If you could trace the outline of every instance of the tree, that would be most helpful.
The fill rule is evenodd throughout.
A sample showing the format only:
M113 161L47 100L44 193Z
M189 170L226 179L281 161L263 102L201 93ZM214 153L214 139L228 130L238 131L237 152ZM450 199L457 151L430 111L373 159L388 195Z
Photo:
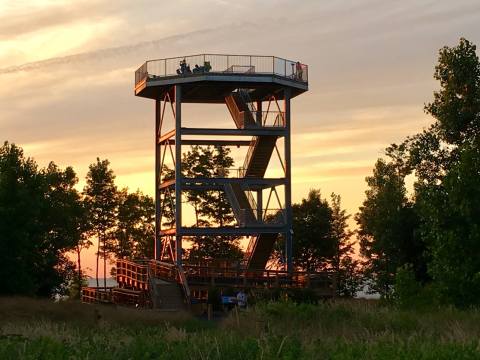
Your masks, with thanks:
M359 261L353 258L354 252L354 243L351 238L355 232L349 230L347 222L350 217L346 212L346 210L341 208L341 196L332 192L330 207L332 212L331 217L331 236L334 243L334 253L331 260L331 266L334 271L336 278L337 295L344 297L355 297L361 282L359 267Z
M376 163L372 176L366 178L369 188L366 192L366 198L355 217L357 223L359 227L358 232L361 253L365 258L364 270L366 275L371 281L372 289L385 297L391 297L396 272L399 267L408 263L413 264L417 271L417 274L420 278L425 271L423 251L425 246L416 235L415 230L418 222L413 205L407 198L403 172L396 161L388 162L380 158Z
M345 233L342 233L341 229L340 218L337 218L338 222L334 224L334 216L332 207L326 199L322 199L320 190L313 189L309 191L307 198L292 206L293 218L292 217L293 233L293 251L292 258L294 266L298 270L311 272L327 270L338 267L334 257L338 255L339 247L343 248L345 244L342 236L347 237L348 231L344 227ZM279 267L285 263L285 240L282 235L276 244L270 260L274 265ZM333 226L337 226L335 230Z
M115 229L115 236L116 242L113 251L117 258L153 258L154 246L155 207L153 199L149 196L144 194L138 190L134 193L128 193L128 189L122 189L119 193L119 198L117 222Z
M399 179L403 180L406 175L415 174L414 197L405 206L398 202L397 210L403 210L395 217L402 225L396 228L404 231L403 245L408 245L402 261L396 263L395 267L403 262L406 267L415 274L415 280L423 284L431 280L441 301L459 306L478 304L480 292L480 260L474 255L480 251L480 213L479 209L480 197L479 188L480 180L480 63L474 45L462 38L456 48L445 47L440 50L438 64L435 69L434 78L440 82L440 90L435 92L433 101L425 106L425 111L435 118L435 122L429 129L408 138L400 145L393 144L385 151L392 161L387 165L396 168ZM379 254L370 240L384 250L385 241L378 242L373 231L387 216L381 205L371 201L367 193L367 204L359 216L365 253L385 259L392 259L391 255ZM378 260L369 257L370 265ZM377 231L378 238L387 233ZM390 243L397 242L391 237ZM382 226L376 228L381 231ZM403 257L392 256L398 259Z
M335 242L332 236L331 222L332 210L326 200L321 198L320 190L310 190L306 199L302 199L301 203L292 205L293 219L294 242L293 253L293 262L295 267L302 270L311 272L323 270L327 268L329 259L331 259L335 252Z
M73 249L80 234L76 216L79 206L79 196L74 187L78 180L72 168L61 170L52 162L46 169L39 169L33 159L25 158L22 149L6 141L0 149L0 264L0 276L2 280L1 293L6 294L49 296L61 290L63 283L72 275L73 265L65 256L65 252Z
M463 37L455 48L445 47L440 50L438 64L435 69L434 78L440 82L440 90L434 93L434 101L425 106L425 111L436 119L435 127L437 131L436 135L443 149L442 170L436 182L425 184L417 184L416 190L422 221L422 233L429 246L431 259L429 265L429 272L433 279L441 301L459 306L466 306L479 303L480 287L480 259L476 255L480 250L480 185L480 65L475 46ZM422 173L422 169L417 167L417 173Z
M97 286L99 286L99 259L102 255L104 266L104 286L106 289L106 263L109 253L108 249L112 247L111 243L113 230L117 214L117 207L118 203L117 188L114 183L115 177L114 173L109 167L110 164L108 160L101 160L97 158L96 163L90 164L86 179L86 185L83 192L84 196L85 205L88 212L89 230L89 235L96 237L98 242L96 264L96 278Z
M441 90L434 92L434 101L425 106L425 110L437 120L442 136L446 143L453 145L459 149L463 146L475 146L474 142L480 135L480 66L479 59L476 53L476 46L462 37L457 47L445 47L440 49L438 63L435 69L434 78L440 82Z
M221 146L192 146L190 151L184 154L182 162L182 175L188 178L202 177L206 178L223 177L228 177L230 169L234 163L233 159L229 154L231 149ZM186 193L188 201L194 206L197 226L206 226L212 224L223 226L231 224L235 219L230 205L223 191L208 191L188 190Z
M223 177L228 177L230 169L234 163L233 159L230 155L230 149L220 146L216 147L208 146L192 146L190 150L183 155L182 164L182 173L184 177L191 178L202 177L206 178ZM232 224L235 219L230 204L223 191L209 191L187 190L186 195L187 201L194 207L195 213L195 225L200 227L217 226L227 226ZM219 259L238 260L242 258L243 254L239 246L239 238L232 236L199 236L191 238L192 246L187 255L191 261L211 261L215 259ZM173 176L173 174L167 171L167 175Z
M71 244L75 244L71 247L77 252L77 274L74 278L78 283L78 287L81 288L83 274L81 264L81 250L90 246L91 242L85 237L86 227L86 213L85 208L79 193L75 188L78 182L78 178L71 167L67 167L63 173L52 161L45 171L45 175L49 188L47 195L50 201L49 221L53 230L49 234L56 237L56 242L65 241ZM66 260L64 264L69 264Z
M75 286L77 291L71 293L79 296L81 295L81 287L84 286L85 280L85 275L82 269L81 255L83 250L88 248L93 244L88 235L88 230L81 226L82 232L81 237L77 242L74 249L77 259L77 274L75 280L76 284ZM88 220L84 218L84 223L83 221L82 225L88 224ZM83 209L85 209L83 202L81 204ZM84 212L85 216L87 213L85 210Z

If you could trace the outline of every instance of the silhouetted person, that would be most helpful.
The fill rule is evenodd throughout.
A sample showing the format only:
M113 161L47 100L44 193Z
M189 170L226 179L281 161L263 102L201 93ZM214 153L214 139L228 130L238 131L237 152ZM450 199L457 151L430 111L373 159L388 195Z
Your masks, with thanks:
M297 62L296 65L296 76L298 80L303 80L303 68L301 63L299 62Z

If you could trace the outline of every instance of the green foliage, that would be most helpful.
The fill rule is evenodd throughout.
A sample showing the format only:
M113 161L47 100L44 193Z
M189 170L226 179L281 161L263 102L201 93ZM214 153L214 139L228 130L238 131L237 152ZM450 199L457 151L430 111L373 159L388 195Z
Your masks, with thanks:
M112 170L109 168L110 164L108 160L101 160L97 158L96 163L90 164L86 179L86 185L83 192L85 206L88 212L87 236L96 237L98 243L96 265L96 274L97 286L99 286L98 277L99 279L99 258L102 257L104 266L104 285L106 288L106 263L111 254L111 250L114 246L113 242L114 238L114 228L118 207L118 199L117 188L114 182L115 176Z
M426 111L437 120L443 139L450 144L460 146L469 144L474 138L478 138L480 131L480 63L476 51L476 46L462 37L459 44L453 48L445 47L440 50L438 64L435 68L434 78L440 82L441 90L434 92L434 101L425 107Z
M114 235L116 241L113 248L113 252L117 258L153 258L155 227L155 205L152 197L145 195L138 190L134 193L128 193L128 189L122 189L118 195L118 212Z
M424 286L416 280L412 264L405 264L397 269L395 280L394 300L396 305L403 309L410 309L414 308L417 309L430 307L434 305L434 298L429 290L431 288Z
M67 279L64 285L65 289L65 293L68 297L69 300L80 300L82 291L81 292L82 287L88 286L88 278L81 271L72 272L71 278Z
M376 163L372 176L366 178L369 188L366 192L366 198L355 218L359 227L358 232L361 252L365 259L365 276L370 279L373 290L380 293L383 297L388 298L392 295L394 281L396 272L399 267L408 263L413 264L416 277L423 282L426 276L424 253L425 245L417 235L418 219L414 204L407 200L403 169L396 160L387 162L381 158ZM395 156L390 156L395 160Z
M416 191L422 222L421 232L429 245L431 260L429 264L429 270L441 301L459 306L468 306L479 303L480 261L476 255L480 250L480 209L478 205L480 201L480 66L475 46L465 39L460 39L459 45L453 48L445 47L440 50L439 60L434 76L440 83L440 90L434 93L434 101L424 107L436 120L432 133L440 144L441 153L437 182L420 182L416 184ZM427 156L420 156L421 163L436 164ZM414 171L422 177L424 168L416 166Z
M480 64L475 45L462 38L456 47L444 47L440 51L438 64L435 69L434 78L440 82L440 90L435 92L433 101L425 106L425 111L435 118L435 123L428 129L419 134L409 137L400 145L393 144L385 151L390 161L378 160L373 177L367 179L371 188L367 193L367 198L357 218L363 253L367 257L368 270L374 275L375 285L390 284L398 267L411 262L416 280L423 284L433 281L427 288L428 292L434 291L441 302L462 307L480 303L480 259L476 255L480 250L480 129ZM411 201L406 199L404 185L405 175L415 175L414 194ZM402 285L407 279L403 269L398 280ZM383 280L378 274L386 275ZM390 285L383 293L388 292Z
M459 161L453 166L445 177L442 186L430 188L424 191L423 204L424 216L429 218L424 232L428 238L431 245L431 261L429 270L438 287L441 299L445 302L454 304L458 306L466 306L479 303L480 290L480 260L476 255L480 250L480 210L478 205L480 201L480 151L471 149L465 149L461 151ZM426 196L430 196L430 203L425 200Z
M325 269L328 261L335 253L335 241L331 235L332 224L331 223L332 211L327 201L321 198L321 194L319 190L310 190L306 199L302 199L301 203L292 205L293 219L293 226L295 246L293 248L293 261L296 268L306 271L319 271Z
M234 163L233 158L229 155L230 149L220 146L192 146L190 151L183 155L182 164L182 175L188 178L201 177L207 178L222 177L228 177L229 169ZM206 226L210 224L214 224L220 226L230 225L234 220L234 216L228 200L223 191L203 191L187 190L187 199L193 206L195 210L196 222L198 226Z
M347 222L350 217L341 206L341 196L333 193L332 192L330 206L332 211L331 224L331 235L334 242L334 253L330 261L333 270L336 278L336 287L337 295L343 297L354 297L361 286L362 280L359 261L354 258L354 242L352 239L354 232L349 229Z
M349 230L347 221L350 217L341 206L341 196L332 193L330 203L321 197L320 190L311 190L307 199L303 199L301 203L293 205L293 225L294 235L293 262L297 269L305 271L332 271L335 278L337 295L343 297L354 297L363 281L359 261L354 258L354 248L353 231ZM285 244L282 236L277 243L271 261L279 265L284 264L284 250Z
M222 146L192 146L190 150L183 155L182 164L182 175L188 178L199 177L209 178L220 177L228 177L229 172L234 163L233 159L230 155L230 149ZM228 226L233 225L235 218L229 202L224 191L204 191L188 190L186 193L187 201L193 206L195 213L196 226L202 227L215 226ZM211 261L220 259L239 260L244 256L239 246L239 241L238 237L212 236L199 236L190 238L192 242L192 247L188 252L188 256L190 260L195 262L204 261Z
M63 170L59 169L53 162L46 168L40 170L33 159L25 158L22 149L6 141L0 149L0 275L1 281L0 294L18 294L48 296L61 290L61 285L73 270L71 262L64 256L64 252L72 250L81 237L80 224L82 210L79 200L79 195L74 187L77 182L76 174L70 166Z

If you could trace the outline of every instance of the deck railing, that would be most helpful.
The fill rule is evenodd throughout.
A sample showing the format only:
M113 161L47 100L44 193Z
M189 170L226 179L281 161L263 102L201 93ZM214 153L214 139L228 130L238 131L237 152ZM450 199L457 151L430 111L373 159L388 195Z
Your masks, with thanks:
M145 80L154 80L167 77L193 76L208 73L237 74L268 74L286 78L304 83L308 82L308 66L302 63L273 56L243 55L201 54L197 55L151 60L145 62L135 73L135 85Z
M88 287L82 288L82 301L88 303L117 303L127 305L151 306L150 294L153 284L147 277L178 283L182 286L185 296L188 302L191 296L190 283L195 286L204 285L218 285L247 287L251 288L294 287L302 288L309 287L324 289L326 295L332 296L335 288L333 273L329 271L313 273L295 271L291 273L286 271L269 269L261 270L245 269L240 262L220 264L202 264L186 263L179 269L176 265L155 260L134 262L120 259L117 263L117 279L120 287L98 288ZM254 249L249 247L250 252Z

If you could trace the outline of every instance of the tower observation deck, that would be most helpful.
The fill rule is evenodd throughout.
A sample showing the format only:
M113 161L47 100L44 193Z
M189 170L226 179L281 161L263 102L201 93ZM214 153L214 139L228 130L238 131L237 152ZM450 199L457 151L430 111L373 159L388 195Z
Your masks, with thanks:
M182 265L182 238L198 236L250 236L244 263L247 269L256 270L264 269L277 239L283 234L285 241L286 264L288 271L292 271L291 153L291 117L290 100L308 90L308 66L302 63L272 56L201 54L197 55L147 61L135 73L135 95L155 100L156 208L155 258L160 261L168 257L178 266ZM248 147L242 166L236 173L237 177L189 178L182 174L182 155L185 145L206 145ZM182 198L187 190L208 191L222 191L228 200L235 218L235 224L215 227L183 226L182 211ZM202 125L194 128L183 126L182 103L226 104L231 117L223 128L212 128ZM174 199L174 221L172 226L162 228L165 203ZM272 156L278 156L282 171L282 176L265 177ZM165 157L171 155L175 169L175 176L166 180L164 172ZM166 112L171 112L174 119L174 129L162 129ZM276 144L283 138L283 152ZM238 140L247 136L250 140ZM195 140L186 138L195 136Z

